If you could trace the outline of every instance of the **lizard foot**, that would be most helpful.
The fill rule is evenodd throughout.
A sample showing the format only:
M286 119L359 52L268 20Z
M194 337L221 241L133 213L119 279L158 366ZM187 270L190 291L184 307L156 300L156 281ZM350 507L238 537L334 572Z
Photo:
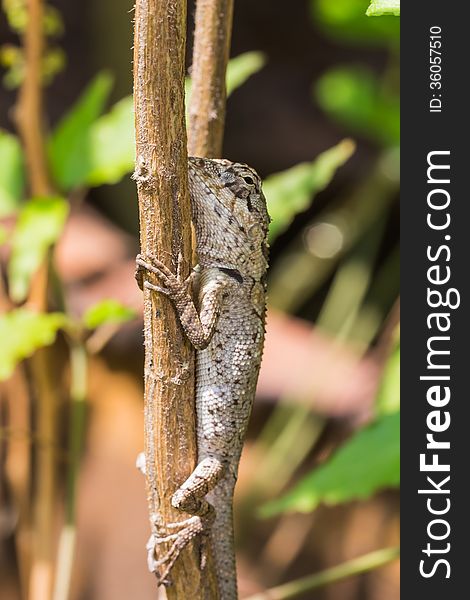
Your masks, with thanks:
M177 273L175 274L159 260L155 258L151 260L145 258L141 255L136 256L136 269L135 276L138 284L141 289L146 288L162 293L172 298L186 294L189 286L194 276L193 271L188 277L184 278L182 274L183 268L183 258L181 252L178 254ZM144 273L148 272L153 273L164 286L155 285L148 281L144 281Z
M198 535L207 535L210 527L209 520L198 516L193 516L186 520L178 523L166 524L167 529L181 528L178 532L169 534L161 537L154 533L151 535L146 547L148 551L148 566L150 571L156 574L158 585L169 585L170 583L168 576L178 557L187 544ZM173 542L167 553L159 559L156 559L156 549L159 544ZM201 557L201 569L205 565L206 559L204 550Z

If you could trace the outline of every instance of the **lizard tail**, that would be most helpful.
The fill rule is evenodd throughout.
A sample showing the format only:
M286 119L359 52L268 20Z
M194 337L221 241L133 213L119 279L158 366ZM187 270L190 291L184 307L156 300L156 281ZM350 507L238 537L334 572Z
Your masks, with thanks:
M234 545L233 516L232 504L233 492L233 486L224 485L223 481L208 495L208 499L214 507L216 512L216 517L211 529L211 545L216 568L220 600L238 600L236 564Z

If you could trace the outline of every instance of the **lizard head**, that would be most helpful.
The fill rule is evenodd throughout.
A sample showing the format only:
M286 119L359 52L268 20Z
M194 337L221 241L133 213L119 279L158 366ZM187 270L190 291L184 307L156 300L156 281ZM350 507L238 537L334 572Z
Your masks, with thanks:
M261 188L261 180L255 171L247 165L220 159L189 158L189 181L193 218L196 230L197 249L201 265L235 269L244 275L260 278L265 273L267 266L267 236L270 219L267 210L266 201Z

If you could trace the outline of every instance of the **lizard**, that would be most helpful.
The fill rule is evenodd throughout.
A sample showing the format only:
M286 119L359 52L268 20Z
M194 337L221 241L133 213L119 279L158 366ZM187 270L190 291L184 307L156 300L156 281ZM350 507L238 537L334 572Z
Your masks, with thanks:
M234 600L238 599L232 513L233 495L246 430L252 408L264 344L268 250L267 236L270 221L259 175L247 165L226 160L190 157L188 163L190 201L199 263L188 278L182 279L181 272L182 258L179 254L176 275L157 258L137 257L137 278L139 285L170 297L183 330L196 350L196 377L195 396L198 463L189 477L174 493L171 500L173 507L192 515L184 521L166 526L167 534L153 533L148 544L150 570L156 573L160 583L165 582L180 552L191 539L198 535L208 536L212 547L220 596L220 600ZM161 542L170 542L171 546L167 554L157 560L156 551Z

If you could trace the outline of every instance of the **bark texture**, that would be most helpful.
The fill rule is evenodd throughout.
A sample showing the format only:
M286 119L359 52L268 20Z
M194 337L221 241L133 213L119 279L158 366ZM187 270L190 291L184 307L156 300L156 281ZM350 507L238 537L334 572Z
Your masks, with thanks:
M187 175L187 144L184 113L184 93L186 22L186 2L182 0L137 0L135 10L134 71L134 89L136 136L136 167L134 176L138 187L142 253L148 257L156 256L175 272L178 253L182 253L184 260L184 273L188 275L191 267L191 227ZM194 353L183 333L172 306L167 298L145 290L144 295L145 374L145 446L149 511L152 520L159 513L162 523L174 523L188 517L171 507L171 496L193 470L197 456L195 435L194 390ZM183 550L171 573L172 585L166 589L169 599L217 599L216 583L210 553L204 571L200 571L200 539L196 540ZM168 546L162 545L161 554L168 550Z
M189 155L213 158L222 158L223 135L225 120L226 92L225 78L230 48L233 12L233 0L198 0L196 10L196 17L192 72L192 84L191 99L189 111L190 120L189 131Z

